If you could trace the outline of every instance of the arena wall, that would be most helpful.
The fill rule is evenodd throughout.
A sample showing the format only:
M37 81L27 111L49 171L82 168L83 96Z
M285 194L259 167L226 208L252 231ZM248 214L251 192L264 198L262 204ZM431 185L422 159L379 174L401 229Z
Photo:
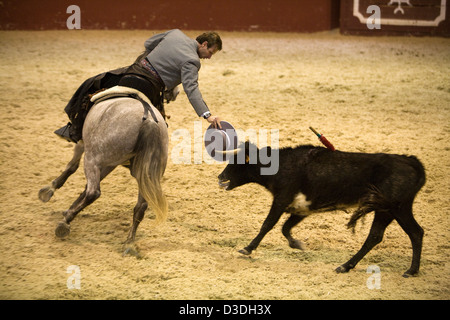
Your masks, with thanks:
M130 0L126 1L112 0L43 0L39 1L27 0L3 0L0 6L0 30L40 30L67 29L66 23L72 12L67 13L67 8L71 5L77 5L80 9L80 29L171 29L176 28L188 30L260 31L295 32L313 32L333 29L339 27L339 0L333 0L217 0Z
M94 1L84 0L2 0L0 4L0 30L44 30L67 29L69 21L75 12L68 7L75 4L79 9L78 29L99 29L128 30L141 29L164 30L176 28L187 30L259 31L292 32L315 32L340 28L342 34L383 35L417 35L450 36L450 9L448 5L449 0L317 0L201 0L98 0ZM375 15L374 5L379 11L379 21ZM378 28L373 26L374 22L379 22Z

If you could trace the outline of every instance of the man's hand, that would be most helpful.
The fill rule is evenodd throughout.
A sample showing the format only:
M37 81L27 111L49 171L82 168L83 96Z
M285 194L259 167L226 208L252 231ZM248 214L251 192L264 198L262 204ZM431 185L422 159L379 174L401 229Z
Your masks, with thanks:
M214 125L213 126L217 129L218 128L222 129L220 122L221 121L219 117L218 116L214 116L213 115L209 116L206 120L210 123Z

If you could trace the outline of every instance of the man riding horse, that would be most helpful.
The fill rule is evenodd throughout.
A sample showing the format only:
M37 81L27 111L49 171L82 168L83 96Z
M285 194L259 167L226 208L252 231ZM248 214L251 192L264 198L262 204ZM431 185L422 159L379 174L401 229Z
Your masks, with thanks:
M88 79L79 87L65 108L71 122L54 132L68 141L77 143L82 137L82 130L85 118L92 104L90 100L91 96L100 90L110 88L117 85L133 88L138 90L147 96L152 103L161 113L165 119L163 100L163 92L172 90L181 83L191 104L199 117L203 117L216 127L220 125L220 117L211 115L209 108L203 99L198 87L198 72L201 66L200 59L209 59L218 51L222 50L222 42L220 36L215 32L207 32L198 36L195 40L191 39L179 30L175 29L154 36L145 41L145 52L139 56L132 65L103 73Z

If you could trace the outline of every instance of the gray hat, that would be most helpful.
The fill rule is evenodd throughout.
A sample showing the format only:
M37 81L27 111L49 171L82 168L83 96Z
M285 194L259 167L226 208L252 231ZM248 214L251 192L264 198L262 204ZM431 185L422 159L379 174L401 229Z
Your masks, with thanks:
M209 126L205 133L204 138L205 147L209 155L217 161L226 161L227 159L226 155L222 153L223 151L232 150L236 149L238 145L238 139L236 131L233 126L229 123L225 121L220 122L222 129L216 128L212 125Z

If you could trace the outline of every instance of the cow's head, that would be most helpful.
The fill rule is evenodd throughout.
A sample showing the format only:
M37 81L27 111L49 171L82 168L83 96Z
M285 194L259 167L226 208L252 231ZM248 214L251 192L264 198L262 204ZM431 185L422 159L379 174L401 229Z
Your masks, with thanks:
M279 161L278 156L278 150L272 150L270 146L258 150L257 146L247 141L234 150L227 151L227 158L229 162L227 166L218 177L219 181L219 186L227 190L231 190L246 183L257 182L265 175L272 175L277 173Z

